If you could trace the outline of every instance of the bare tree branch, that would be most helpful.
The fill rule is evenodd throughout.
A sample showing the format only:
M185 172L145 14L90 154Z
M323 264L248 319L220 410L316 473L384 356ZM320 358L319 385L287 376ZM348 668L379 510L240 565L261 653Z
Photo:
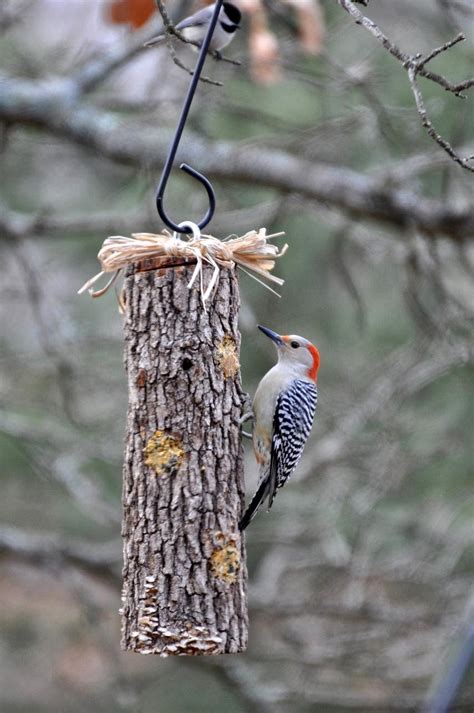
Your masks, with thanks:
M11 210L0 203L0 234L7 238L15 239L36 236L60 237L72 233L86 234L120 232L130 233L136 230L137 226L146 223L145 211L141 212L134 211L127 214L119 214L112 212L107 212L91 214L83 214L75 216L64 216L44 213L30 215ZM150 230L153 225L150 218Z
M371 218L402 228L412 225L427 235L445 234L458 241L474 237L474 214L469 207L450 206L440 201L429 199L405 189L392 189L381 184L378 179L365 176L350 169L314 162L281 151L252 146L247 152L243 145L222 141L212 142L188 134L179 152L211 177L273 188L283 193L295 193L342 210L355 218ZM79 102L75 83L70 80L35 83L24 80L0 77L0 120L10 123L31 124L90 148L113 160L126 164L151 168L161 168L168 149L168 137L131 129L130 125L113 114Z
M361 430L369 420L374 418L383 410L387 417L389 405L397 394L396 404L399 405L402 399L410 397L452 369L473 361L474 355L468 345L458 342L455 347L442 350L441 345L433 348L434 356L424 361L419 361L420 352L427 351L427 345L417 345L408 349L404 349L397 355L393 355L391 365L385 364L378 378L372 377L371 386L364 398L359 398L353 407L339 420L336 427L320 439L307 456L304 467L300 469L299 479L307 479L317 470L344 458L355 434Z
M159 28L156 17L152 17L145 26L135 31L125 43L117 43L103 55L98 57L92 57L86 61L80 69L73 75L72 79L81 93L90 92L109 77L115 71L143 52L148 50L144 44L155 35ZM187 44L198 45L187 40L172 25L164 7L163 19L167 18L165 26L168 33L174 35ZM171 56L176 65L185 70L189 74L193 73L179 59L170 45ZM218 86L223 84L206 77L201 77L202 81ZM223 58L226 62L236 65L240 65L239 61ZM215 57L214 53L210 52L211 56Z
M474 159L474 155L464 158L460 158L449 142L444 139L436 130L428 117L427 112L422 95L416 80L417 72L416 64L411 64L408 69L408 76L415 99L417 109L422 121L423 126L427 129L428 133L446 152L456 163L470 171L474 171L474 167L467 164Z
M13 555L22 559L38 564L42 562L59 565L63 562L79 566L92 573L99 574L119 583L120 564L121 558L120 546L115 539L109 543L87 542L76 541L64 542L61 536L55 534L31 533L15 527L0 526L0 555Z
M169 16L165 5L162 0L155 0L162 18L167 34L177 37L181 41L186 44L189 44L194 46L200 48L200 43L187 39L175 26L172 22ZM241 64L239 61L224 57L221 54L211 50L208 50L208 54L215 59L229 63L238 66Z
M20 22L24 14L28 7L32 2L32 0L3 0L2 6L0 9L0 32L4 32L6 31L16 24Z
M188 75L192 77L194 75L194 71L189 68L181 61L176 52L171 41L167 38L167 42L169 51L173 61L175 65L184 70ZM219 81L213 80L207 76L200 75L200 81L217 87L222 87L223 83Z
M97 57L92 57L86 61L80 69L72 76L72 80L77 86L79 92L84 93L89 92L96 88L99 84L107 79L113 72L126 64L139 54L145 50L144 43L148 40L156 33L158 26L156 18L152 18L145 26L134 32L126 42L116 43L113 47L109 48L104 55Z
M412 56L401 51L380 29L372 20L362 14L351 0L337 0L338 4L354 18L356 22L373 35L378 42L394 57L401 62L408 73L410 83L415 99L417 110L421 118L423 126L427 129L429 136L435 140L451 157L455 162L468 171L474 172L474 167L469 164L474 159L474 155L464 158L460 157L446 139L442 138L440 134L435 130L432 123L428 118L422 96L416 81L417 74L438 84L443 88L461 98L462 92L474 86L474 78L455 84L451 83L442 76L427 70L425 65L440 54L446 51L465 39L464 35L460 34L454 39L435 49L423 58L420 54Z
M0 202L0 237L16 240L25 237L38 237L59 238L72 234L93 234L101 236L105 234L131 234L138 229L151 232L156 228L155 206L151 202L149 208L145 206L143 210L124 213L109 211L77 215L63 215L42 211L36 214L27 214L9 209ZM214 219L213 226L216 233L228 233L236 229L236 225L248 225L261 221L263 225L272 222L281 203L278 199L259 203L251 207L220 212Z

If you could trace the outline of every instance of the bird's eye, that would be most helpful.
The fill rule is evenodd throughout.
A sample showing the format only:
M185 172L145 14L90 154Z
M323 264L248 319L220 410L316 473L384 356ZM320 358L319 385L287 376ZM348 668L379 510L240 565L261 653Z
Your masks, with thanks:
M292 348L296 349L300 347L300 344L296 341L292 341L290 345L291 345Z

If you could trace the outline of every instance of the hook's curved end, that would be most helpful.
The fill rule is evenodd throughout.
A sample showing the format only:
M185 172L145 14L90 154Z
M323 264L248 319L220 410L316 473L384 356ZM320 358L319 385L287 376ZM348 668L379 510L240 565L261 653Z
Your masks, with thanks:
M199 229L203 229L211 221L215 211L216 203L216 197L211 183L205 176L186 163L182 163L179 168L200 182L204 187L207 193L209 200L209 208L204 218L197 224ZM164 209L163 200L163 191L160 186L157 193L156 202L158 213L165 224L174 231L180 233L185 233L190 232L190 228L181 224L177 224L168 217Z
M210 181L205 176L189 165L183 162L180 166L181 170L197 179L204 187L207 193L209 200L209 207L207 213L200 223L197 224L201 231L212 219L215 211L216 201L214 190Z

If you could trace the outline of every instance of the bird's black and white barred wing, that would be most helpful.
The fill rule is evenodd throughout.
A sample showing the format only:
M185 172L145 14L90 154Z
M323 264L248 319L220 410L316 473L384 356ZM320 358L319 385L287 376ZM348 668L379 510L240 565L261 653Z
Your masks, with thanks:
M276 406L273 424L272 446L270 466L270 477L269 506L270 508L278 488L284 485L297 465L301 457L312 426L317 404L317 389L315 383L297 379L291 383L289 387L279 395Z
M314 383L296 379L278 397L274 416L271 457L269 470L261 479L257 490L239 524L239 529L244 530L248 525L264 502L268 497L269 509L272 504L278 489L284 485L299 462L306 442L310 433L317 405L317 389Z

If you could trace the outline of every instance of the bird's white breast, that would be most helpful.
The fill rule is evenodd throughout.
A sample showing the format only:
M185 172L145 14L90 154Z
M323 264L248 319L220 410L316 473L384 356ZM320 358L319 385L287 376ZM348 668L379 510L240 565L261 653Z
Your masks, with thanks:
M278 363L263 377L256 391L253 403L253 408L255 417L256 425L269 430L271 434L273 426L273 420L277 398L283 389L284 390L295 377L286 370L281 369Z
M193 42L201 42L205 34L206 27L201 26L188 27L181 31L186 40Z

